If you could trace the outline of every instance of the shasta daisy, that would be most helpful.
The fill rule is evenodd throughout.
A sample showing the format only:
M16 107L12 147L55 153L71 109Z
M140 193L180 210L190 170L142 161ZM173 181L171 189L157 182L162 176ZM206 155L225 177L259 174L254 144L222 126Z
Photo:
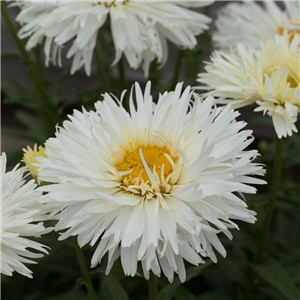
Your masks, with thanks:
M209 97L204 101L188 87L182 92L182 84L178 84L174 92L166 92L160 96L157 105L152 99L148 82L144 94L139 85L135 84L130 96L130 115L122 106L123 93L120 101L108 94L104 94L104 100L95 103L95 111L75 111L56 133L56 138L50 138L45 144L47 158L39 158L39 175L41 180L54 183L40 188L43 192L49 192L49 202L58 221L56 229L61 232L60 241L72 236L77 236L80 247L89 244L96 247L91 263L92 267L100 263L104 255L108 252L108 262L106 272L110 272L115 260L120 257L125 274L135 276L137 271L137 265L140 260L146 279L150 270L159 277L162 271L169 280L173 280L174 272L178 273L181 281L186 279L184 260L196 265L204 263L202 257L209 257L216 262L216 258L213 247L225 257L226 252L217 235L222 232L231 239L230 228L239 228L233 220L241 220L250 223L255 223L255 212L248 210L244 201L237 195L241 193L255 193L256 189L251 185L265 183L260 179L251 176L265 174L262 166L251 161L258 155L256 150L244 150L253 140L250 130L242 130L246 124L235 120L239 114L229 107L219 108L213 106L213 98Z
M162 64L166 62L168 55L168 40L180 47L189 49L194 48L197 44L196 36L206 30L211 20L205 15L189 9L188 7L202 7L210 4L214 1L155 1L122 0L112 1L86 1L78 2L61 0L55 1L29 1L19 0L14 3L20 7L21 11L17 17L17 21L22 25L19 35L20 39L29 38L26 45L28 51L40 44L44 43L44 50L46 58L46 66L50 61L61 66L61 50L65 47L67 42L73 41L67 53L67 58L73 58L71 70L71 75L84 66L87 75L91 75L91 67L94 50L96 46L98 34L109 16L110 26L116 54L113 65L119 61L123 52L131 68L137 69L142 64L147 77L150 64L155 58Z
M297 33L291 41L287 31L284 36L277 35L272 39L270 39L258 49L243 44L239 44L236 50L229 54L217 51L212 55L211 60L205 68L206 72L199 74L198 82L206 84L199 89L205 89L217 97L216 103L230 103L234 107L240 107L252 104L258 104L254 111L261 111L272 117L276 133L279 138L291 136L293 132L298 132L295 123L298 118L300 107L300 38Z
M48 219L48 215L44 205L39 202L42 201L42 192L36 190L36 185L33 180L26 183L24 173L28 171L26 167L18 168L18 164L11 172L6 172L6 155L4 152L0 158L1 172L1 193L2 197L1 206L1 226L0 230L1 260L1 273L7 275L12 276L15 271L32 279L32 272L24 265L37 263L31 259L44 256L42 253L48 253L45 246L37 242L30 239L30 237L37 237L50 231L52 229L44 227L43 222ZM36 251L31 252L30 248Z

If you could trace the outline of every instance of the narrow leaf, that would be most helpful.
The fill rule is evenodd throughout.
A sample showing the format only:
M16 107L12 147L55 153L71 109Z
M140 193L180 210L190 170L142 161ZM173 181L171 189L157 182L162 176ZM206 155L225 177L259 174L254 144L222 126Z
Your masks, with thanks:
M198 297L198 300L215 300L219 299L226 300L232 300L232 297L223 292L216 291L214 292L207 292L203 294Z
M291 300L300 299L300 291L293 282L289 275L286 271L277 260L270 259L260 265L254 265L253 267L259 274L263 278L271 285L282 293L286 297Z
M181 285L182 284L177 276L176 278L172 284L169 284L162 289L159 293L158 296L158 300L171 300L174 296L176 292L177 287ZM192 267L186 270L186 282L200 274L203 270L204 269L210 265L211 265L212 262L210 260L203 265L196 267Z
M176 291L175 298L177 300L183 300L181 299L188 300L197 300L196 296L185 287L183 286L185 285L182 285L178 287Z
M111 300L121 300L119 299L126 300L130 300L125 290L120 283L116 280L114 276L110 274L110 275L105 276L101 277L103 278L102 284L104 285L108 292L111 298Z
M36 140L37 141L43 143L46 138L46 137L43 131L43 126L42 128L41 124L37 118L33 115L23 110L17 110L15 116L17 120L28 128L33 138L34 136Z

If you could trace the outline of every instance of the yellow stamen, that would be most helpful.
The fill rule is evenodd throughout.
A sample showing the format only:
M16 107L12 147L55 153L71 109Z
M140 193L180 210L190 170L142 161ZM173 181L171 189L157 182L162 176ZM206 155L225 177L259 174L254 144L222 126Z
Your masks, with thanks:
M300 30L294 30L290 29L289 31L288 29L288 33L290 37L290 43L293 40L296 34L300 34ZM283 27L279 27L278 26L277 31L279 35L283 35L286 28L282 26ZM300 26L300 23L294 23L290 24L293 25Z
M34 162L34 164L39 163L36 158L39 157L47 157L45 153L45 148L41 146L37 149L37 144L35 144L33 149L32 149L28 146L27 145L27 149L23 149L24 153L22 162L23 161L25 163L33 179L35 179L39 184L38 175L38 166L32 165Z
M116 5L116 0L110 0L106 1L102 2L104 1L100 2L97 3L100 4L104 4L104 6L109 8L109 7L113 6L117 6ZM128 0L123 0L123 2L117 3L118 4L125 4L130 1Z
M298 83L297 83L295 79L292 77L290 76L289 75L287 80L290 84L290 88L298 88L296 87L300 84Z
M165 146L147 146L143 145L134 150L126 152L124 156L124 160L118 164L117 163L116 169L120 172L124 172L132 170L131 173L122 176L123 181L130 185L136 184L136 179L142 180L142 182L150 182L150 179L144 167L142 160L140 156L140 148L147 165L153 174L155 167L155 172L161 177L162 167L164 166L163 172L164 178L173 172L173 168L169 158L171 158L175 164L179 158L171 154L170 150Z

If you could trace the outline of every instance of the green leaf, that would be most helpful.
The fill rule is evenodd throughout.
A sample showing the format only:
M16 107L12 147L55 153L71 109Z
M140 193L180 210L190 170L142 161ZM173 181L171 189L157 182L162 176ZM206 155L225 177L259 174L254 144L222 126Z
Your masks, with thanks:
M245 283L246 281L243 267L242 262L238 260L234 261L232 259L226 258L222 258L220 262L219 261L221 269L225 276L229 278L233 281L239 282L241 284Z
M172 284L170 284L165 287L159 292L158 297L159 300L171 300L174 296L176 292L176 289L182 284L179 279L178 277L177 277ZM192 267L186 270L186 281L184 282L188 282L191 279L197 276L206 268L213 263L210 260L203 265L196 267Z
M80 300L86 300L88 299L87 295L86 295L79 290L73 290L66 292L58 294L58 295L47 298L44 300L75 300L73 299ZM39 299L41 299L40 297Z
M24 298L21 299L23 300L36 300L41 299L41 296L39 292L37 292L32 294L31 294ZM48 298L47 300L49 300Z
M275 289L271 286L267 285L269 286L263 286L259 288L260 293L261 291L262 296L266 296L265 295L269 296L269 299L276 300L283 300L282 293L280 293ZM255 296L256 295L253 295L253 299Z
M296 300L300 299L300 291L293 282L289 275L286 271L277 260L270 259L259 265L253 265L253 267L259 274L263 278L271 285L275 288L279 290L284 296L291 300Z
M18 274L14 274L14 276L12 277L1 276L1 295L3 299L10 299L15 300L25 298L22 296L24 296L26 289L26 285L28 284L28 280L29 279L24 276ZM15 284L11 284L11 281L13 277L14 282L13 283ZM34 300L35 300L33 296L32 298ZM5 282L2 281L5 280Z
M232 300L232 298L228 295L227 294L222 292L217 291L215 292L207 292L201 295L196 299L200 300Z
M288 254L286 257L281 260L281 263L282 265L287 271L291 277L295 284L300 283L300 272L299 268L300 264L300 249L298 249L295 247L294 251L289 253Z
M105 274L106 270L106 266L101 266L101 267L94 269L90 271L89 272L90 275L95 275L100 273L101 274ZM114 265L111 271L110 270L110 274L116 274L116 273L120 274L124 274L124 273L123 269L121 265L116 265L118 264Z
M52 99L55 105L58 105L61 100L61 86L65 78L67 77L68 73L67 71L63 71L59 77L53 82L54 88L54 95L53 99Z
M40 143L40 144L44 143L44 142L46 138L45 134L43 131L43 125L42 127L38 119L33 115L27 112L22 110L18 110L15 115L16 119L21 123L28 128L31 134L31 136L35 138L36 142Z
M196 296L185 287L183 286L185 285L182 285L178 287L176 291L175 298L177 300L197 300Z
M125 290L120 283L116 280L114 276L110 274L111 275L104 276L102 277L103 279L102 283L105 287L112 300L130 300Z
M41 108L41 100L33 96L21 85L17 82L13 80L6 80L3 85L4 85L1 90L3 92L4 96L4 103L7 104L17 104L23 107L36 110L40 110Z
M20 148L16 150L11 152L7 153L7 170L10 170L16 166L22 160L23 152Z
M104 300L111 300L110 295L107 290L103 285L101 285L100 290L98 294L99 294L99 299Z
M87 284L87 280L83 279L85 278L79 277L81 278L78 278L76 282L78 285L82 285L86 286Z

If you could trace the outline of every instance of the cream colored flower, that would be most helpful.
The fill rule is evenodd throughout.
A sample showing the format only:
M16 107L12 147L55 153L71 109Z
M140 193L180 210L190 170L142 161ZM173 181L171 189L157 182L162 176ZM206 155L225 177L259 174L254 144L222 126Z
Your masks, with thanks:
M215 101L218 103L231 103L232 107L240 107L255 103L258 105L255 111L262 111L272 117L273 122L278 138L291 136L293 131L297 133L297 129L295 125L300 111L300 54L300 38L297 33L290 42L290 37L286 31L284 36L277 35L260 46L262 47L258 50L242 44L238 45L236 50L229 54L221 52L216 52L212 55L211 60L205 68L206 72L199 74L199 82L205 84L201 89L207 89L214 95L220 98Z
M109 273L116 259L120 256L125 275L136 276L137 265L140 261L145 277L149 279L149 270L160 277L161 271L173 282L174 272L178 273L181 281L185 281L185 273L184 260L196 265L204 263L202 257L210 257L216 263L216 258L213 247L225 257L226 252L217 235L222 232L231 239L230 229L239 227L233 220L241 220L251 223L255 222L255 212L248 210L244 201L236 195L243 193L256 193L252 184L261 184L265 182L251 176L264 174L263 167L251 161L258 155L256 150L248 151L244 149L252 142L251 131L241 129L247 124L235 120L239 114L228 107L220 108L213 107L213 98L209 97L203 101L188 88L182 92L182 84L178 84L174 92L166 92L160 96L157 106L153 101L148 82L144 94L137 83L131 94L130 101L130 115L122 106L122 102L105 93L104 100L95 104L96 111L74 111L73 115L57 130L55 138L50 138L46 143L46 154L49 158L39 158L40 164L39 173L40 179L54 184L39 188L45 192L49 192L49 203L52 207L58 221L56 229L61 232L60 240L73 236L78 236L78 242L81 247L87 244L97 245L91 262L92 268L100 263L104 255L108 252L108 264L105 272Z
M113 65L117 63L124 54L131 68L138 69L142 63L145 75L148 76L150 63L156 58L161 65L166 62L168 55L167 40L182 48L189 49L194 48L197 44L196 36L208 29L211 19L201 13L188 9L188 7L202 7L210 4L214 1L139 1L135 0L101 1L84 1L78 2L61 0L55 1L31 1L18 0L14 3L20 7L21 11L16 19L22 26L18 36L23 39L29 37L26 47L28 51L40 44L44 43L44 50L46 58L46 66L51 61L61 66L61 51L67 42L72 41L66 58L73 58L73 63L71 69L71 75L84 66L87 75L91 75L91 69L93 54L97 41L97 37L99 32L109 16L112 37L114 42L116 54Z
M23 161L25 163L33 179L40 185L41 183L38 177L38 162L36 158L39 157L47 157L45 153L45 148L41 146L40 145L37 149L37 144L34 144L34 148L32 149L28 146L27 145L27 149L23 149L24 153L22 162Z

